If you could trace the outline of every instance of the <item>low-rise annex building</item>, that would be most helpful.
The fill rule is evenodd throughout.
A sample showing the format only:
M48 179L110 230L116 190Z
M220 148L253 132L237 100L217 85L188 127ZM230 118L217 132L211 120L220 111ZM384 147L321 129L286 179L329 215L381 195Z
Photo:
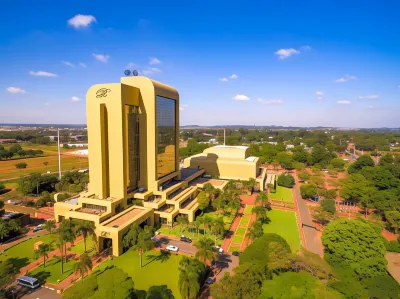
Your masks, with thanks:
M191 223L194 219L198 209L197 196L199 189L207 182L222 190L226 185L226 181L204 178L205 169L196 167L179 169L179 95L175 88L141 76L123 77L120 83L94 85L87 92L86 108L87 112L89 174L90 182L87 190L74 197L64 201L58 201L58 194L54 195L56 202L54 206L55 218L57 222L67 219L87 220L94 223L100 251L111 246L113 255L117 256L123 253L122 241L131 224L148 225L171 223L180 215L186 216Z

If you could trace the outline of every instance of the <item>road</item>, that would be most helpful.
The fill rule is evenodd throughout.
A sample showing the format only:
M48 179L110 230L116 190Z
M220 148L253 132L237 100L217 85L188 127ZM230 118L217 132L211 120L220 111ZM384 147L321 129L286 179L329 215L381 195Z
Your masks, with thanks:
M322 256L323 252L322 251L322 246L321 241L314 226L313 222L307 206L304 202L301 196L298 182L297 180L295 187L294 185L294 190L295 198L299 211L306 245L306 249L312 252Z
M15 283L8 289L9 295L5 298L10 299L17 299L21 298L26 299L60 299L62 298L60 294L57 294L56 290L46 287L41 287L37 289L33 290L29 288L23 286L17 285ZM14 293L10 293L11 290L14 290Z
M157 235L156 238L157 239L157 243L156 243L159 247L164 248L168 245L173 245L178 247L179 248L179 252L185 253L193 256L197 253L197 248L192 244L194 243L189 243L181 241L177 238L176 239L166 235Z

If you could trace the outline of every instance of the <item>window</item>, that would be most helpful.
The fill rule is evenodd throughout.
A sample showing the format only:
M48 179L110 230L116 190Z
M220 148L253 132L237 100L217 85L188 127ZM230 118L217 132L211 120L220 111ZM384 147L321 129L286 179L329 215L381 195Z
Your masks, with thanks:
M157 159L157 179L159 179L175 171L176 171L175 165L176 159L176 116L175 109L176 101L164 97L156 96L156 125Z

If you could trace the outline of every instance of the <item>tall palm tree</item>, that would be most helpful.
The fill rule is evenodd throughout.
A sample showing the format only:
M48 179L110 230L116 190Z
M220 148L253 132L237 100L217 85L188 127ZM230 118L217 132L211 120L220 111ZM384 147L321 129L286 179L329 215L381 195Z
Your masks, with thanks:
M70 220L63 220L60 224L58 230L58 234L62 235L62 237L64 241L64 252L65 262L68 262L67 247L67 243L69 243L73 244L76 238L76 233L75 228Z
M180 226L180 232L182 232L182 227L183 227L188 224L189 221L188 221L187 217L183 216L184 215L179 215L177 218L177 222Z
M224 222L222 217L221 217L219 218L218 218L213 221L212 232L214 236L214 245L216 245L216 240L218 235L222 235L224 233L225 229L225 227Z
M139 234L138 237L137 242L133 247L134 249L139 251L140 259L140 268L142 268L142 257L145 252L152 249L154 246L154 242L151 240L152 234L150 229L146 229L146 226L144 231L143 229Z
M260 206L256 206L252 208L252 213L255 213L256 215L257 221L260 221L262 223L266 222L268 218L266 213L266 209Z
M259 222L257 221L253 223L247 231L247 237L249 237L249 239L253 241L254 240L260 237L264 234L262 224Z
M78 273L80 274L82 279L83 279L86 272L92 269L93 266L90 257L85 253L84 253L80 255L79 261L74 264L74 269L73 267L74 273Z
M188 270L184 270L180 272L178 283L180 291L180 292L183 298L188 299L195 299L200 289L200 286L198 280L198 274L193 271Z
M48 231L50 232L48 233L52 233L52 230L56 228L56 224L55 220L50 220L46 221L43 225L43 228L47 230Z
M126 248L133 246L137 243L139 233L140 233L142 229L141 228L137 223L133 223L130 227L126 235L124 236L123 241L123 246Z
M198 259L204 263L206 263L207 260L212 261L216 260L217 258L217 254L215 250L214 251L213 243L214 243L211 239L207 238L202 238L194 245L196 246L198 250L195 255Z
M65 242L64 238L62 234L58 234L58 237L56 243L56 247L60 250L61 266L61 274L63 274L64 270L64 248Z
M85 254L87 252L86 243L87 237L94 234L95 232L95 227L93 222L91 221L81 220L73 221L73 222L76 226L76 228L80 235L82 235L84 242L84 250Z
M199 237L199 228L201 224L199 220L198 221L198 217L196 220L192 222L192 224L193 228L194 228L196 229L197 237Z
M43 243L39 245L37 250L34 251L34 257L37 259L41 257L43 257L43 262L44 268L46 265L46 259L48 258L48 254L51 250L51 245L47 243Z
M256 203L259 202L261 202L261 204L264 208L265 207L265 203L268 202L268 196L267 192L262 191L260 192L259 193L256 198Z

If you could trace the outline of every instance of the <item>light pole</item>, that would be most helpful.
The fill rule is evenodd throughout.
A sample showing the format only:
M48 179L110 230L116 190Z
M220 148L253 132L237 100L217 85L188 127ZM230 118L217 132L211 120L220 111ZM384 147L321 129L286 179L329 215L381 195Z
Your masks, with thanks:
M61 162L60 147L60 131L58 127L57 131L58 137L58 160L59 176L59 180L61 180Z

